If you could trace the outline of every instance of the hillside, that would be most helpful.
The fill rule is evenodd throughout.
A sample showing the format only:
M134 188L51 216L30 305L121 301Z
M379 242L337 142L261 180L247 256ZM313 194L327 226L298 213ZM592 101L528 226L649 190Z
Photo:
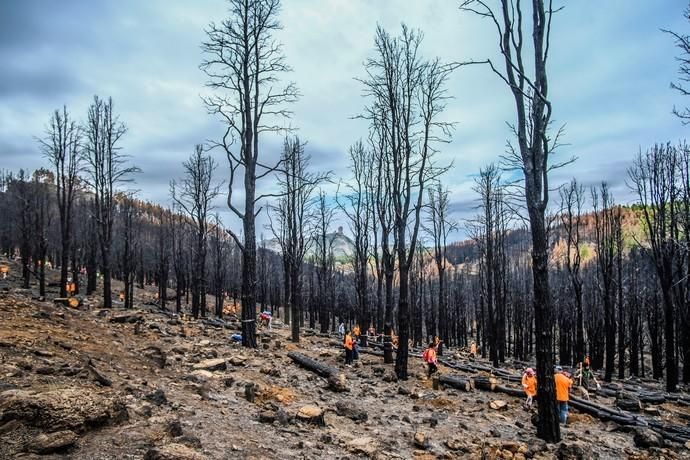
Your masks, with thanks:
M0 285L0 458L100 460L112 459L189 460L239 458L264 459L374 458L378 459L487 458L519 459L590 458L688 458L681 447L650 447L631 433L573 410L562 443L549 445L537 439L529 415L520 406L521 398L481 391L463 392L449 388L432 389L432 382L425 378L421 361L412 363L410 380L397 383L391 365L384 365L377 354L365 353L352 369L343 366L339 341L307 331L300 344L288 343L289 329L276 320L274 331L260 330L261 349L246 351L228 338L240 326L236 319L187 321L163 312L142 308L154 292L136 290L137 310L99 310L97 298L84 298L82 308L73 309L33 299L34 291L18 289L14 271ZM288 356L288 351L300 351L335 369L343 376L336 388L325 379L295 365ZM690 418L689 408L667 403L649 411L663 411L665 423L679 423ZM455 363L468 363L466 350L446 350ZM442 375L468 376L441 364ZM502 409L492 409L490 402L500 400L508 403ZM611 397L593 396L599 404L612 404ZM504 383L519 392L517 383ZM655 438L647 433L646 443Z

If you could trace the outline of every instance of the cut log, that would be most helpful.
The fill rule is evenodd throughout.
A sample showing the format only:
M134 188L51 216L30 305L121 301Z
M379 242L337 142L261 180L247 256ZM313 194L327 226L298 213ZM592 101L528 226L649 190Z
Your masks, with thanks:
M458 376L447 375L443 375L439 377L439 381L442 385L468 392L472 390L472 382L469 378Z
M513 396L521 398L526 396L523 390L515 388L505 386L501 385L496 385L494 391L504 393Z
M480 376L474 378L474 384L475 388L487 391L495 391L496 386L498 382L496 378L492 377L486 377Z

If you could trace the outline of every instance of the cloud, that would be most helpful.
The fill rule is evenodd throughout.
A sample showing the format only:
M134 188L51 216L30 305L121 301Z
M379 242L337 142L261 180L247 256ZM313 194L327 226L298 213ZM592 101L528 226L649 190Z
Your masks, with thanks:
M136 179L143 198L169 204L168 182L182 175L182 164L197 143L219 138L224 130L219 120L207 114L199 96L206 93L204 74L198 69L206 24L224 19L228 5L222 0L185 1L181 0L62 1L24 0L0 2L0 159L3 169L35 168L47 165L34 138L41 135L52 111L65 103L76 119L83 119L94 94L113 98L117 112L130 129L122 141L123 150L143 171ZM567 125L561 157L577 156L579 161L553 173L554 188L574 176L588 185L608 180L618 200L633 200L624 183L625 170L638 150L658 141L675 140L685 135L682 127L669 111L684 102L667 87L678 69L672 40L658 29L687 30L681 2L659 8L654 2L611 0L593 7L585 2L568 2L565 9L555 18L549 72L556 126ZM284 78L296 82L302 94L289 123L307 144L314 171L333 170L335 181L349 178L347 147L367 135L367 122L354 118L368 103L362 96L363 62L372 55L376 24L396 34L402 21L424 31L423 55L441 57L445 62L490 58L501 63L492 22L458 11L457 2L442 0L390 0L374 2L362 0L284 0L280 19L284 28L276 36L283 43L288 63L295 70ZM508 87L485 66L472 66L456 71L448 81L449 102L443 119L457 123L451 142L439 146L438 162L455 166L443 179L452 194L452 215L460 220L474 214L473 176L486 164L498 161L512 135L506 123L515 119L515 109ZM277 159L283 144L281 136L263 136L263 148L268 161ZM216 204L226 224L239 231L238 220L227 212L225 191ZM218 166L218 180L228 178L228 163L221 151L212 151ZM270 176L259 184L259 193L275 189L276 180ZM328 185L331 194L338 186Z

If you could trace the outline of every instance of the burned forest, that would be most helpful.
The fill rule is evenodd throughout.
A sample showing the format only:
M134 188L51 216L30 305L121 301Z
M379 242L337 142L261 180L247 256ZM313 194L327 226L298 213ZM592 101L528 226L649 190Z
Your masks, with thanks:
M1 2L0 57L9 65L0 72L0 459L456 459L690 459L690 146L685 139L690 117L690 5L598 5L569 1L470 0L424 1L205 0L198 2L27 2Z

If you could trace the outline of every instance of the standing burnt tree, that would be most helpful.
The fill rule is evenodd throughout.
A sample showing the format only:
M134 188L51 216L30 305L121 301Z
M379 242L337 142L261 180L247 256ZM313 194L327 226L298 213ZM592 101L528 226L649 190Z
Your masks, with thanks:
M575 357L577 362L583 362L586 353L584 334L583 299L583 283L580 270L582 260L581 255L581 242L582 210L584 203L584 189L574 178L569 184L560 190L561 202L561 222L565 230L566 240L566 248L565 263L572 290L572 295L568 297L573 304L576 317Z
M525 36L529 24L522 10L523 4L509 0L500 0L500 12L494 11L485 0L462 0L461 9L491 20L497 31L504 70L499 70L491 60L484 61L508 86L514 99L516 111L516 121L512 126L518 145L513 154L525 177L524 189L526 205L529 216L532 245L533 298L535 325L539 415L537 429L538 436L548 442L556 442L561 438L556 407L553 377L553 333L551 329L553 322L553 311L549 287L548 254L549 248L545 215L549 198L549 171L555 166L549 163L550 156L558 140L549 136L548 130L552 114L552 105L549 99L547 65L550 48L550 34L553 14L557 11L553 9L552 0L531 0L531 28L532 54L527 57L528 45Z
M451 126L439 120L439 116L445 107L445 83L452 68L442 64L439 59L428 61L421 58L418 51L422 40L422 34L403 25L401 37L393 37L380 27L377 28L375 41L376 57L369 59L366 64L365 95L373 99L372 103L366 111L374 123L381 124L386 140L383 163L390 185L388 191L393 209L393 220L392 231L396 244L399 280L398 313L399 340L395 368L397 376L402 379L407 379L408 349L408 340L410 333L409 275L415 253L421 220L420 216L428 184L444 171L433 164L433 157L436 152L433 146L434 142L445 141ZM382 118L375 117L380 111Z
M87 174L87 181L94 194L94 206L93 211L99 240L103 281L103 290L104 308L112 308L111 277L113 230L115 207L115 196L118 185L131 181L129 177L132 173L139 172L138 167L126 167L125 162L128 156L121 153L119 145L120 140L127 130L125 126L114 112L112 98L105 101L96 96L88 110L86 131L86 141L83 153Z
M368 209L371 198L368 193L369 185L373 171L371 167L371 156L360 140L349 148L350 168L353 179L347 187L348 192L343 198L343 202L339 202L339 206L346 217L353 236L354 244L353 264L354 274L354 283L357 300L356 318L361 331L367 331L371 323L371 318L369 304L369 275L368 268L369 246L369 237L368 232L370 225L369 220L371 216ZM362 346L366 346L367 334L361 334Z
M285 139L281 163L283 164L282 175L278 178L281 188L279 205L272 207L281 229L274 229L272 221L270 227L275 237L281 241L285 271L284 275L286 284L285 289L286 307L290 307L292 320L291 329L293 342L299 342L300 327L302 320L302 268L305 255L311 243L309 236L314 217L312 213L312 195L315 188L323 178L307 171L309 157L305 155L304 146L297 137L289 138Z
M327 333L329 328L329 317L333 310L332 305L329 301L333 285L334 258L333 253L333 243L334 239L328 236L328 232L333 216L333 208L328 205L327 201L327 197L324 191L320 190L317 200L316 211L316 224L317 228L315 241L316 263L316 273L318 285L319 320L321 333Z
M207 284L206 269L207 242L209 231L207 218L209 212L212 208L212 202L219 192L220 184L214 185L212 181L213 172L216 168L216 164L210 155L204 155L203 145L197 144L194 153L183 164L185 176L179 185L179 192L177 182L171 181L171 192L172 198L175 203L191 221L194 233L195 243L192 250L192 276L191 280L192 300L192 315L196 318L206 316L206 288Z
M615 207L606 183L602 183L600 192L593 188L592 192L595 226L595 241L597 252L597 264L601 281L600 285L604 308L605 348L606 352L605 365L605 380L610 382L614 371L614 364L616 349L616 323L614 294L613 290L615 279L614 269L617 235L621 231L620 208Z
M683 284L687 282L687 273L679 269L678 259L682 259L681 232L688 196L683 196L684 186L681 179L688 176L681 173L683 152L689 148L684 144L677 148L669 144L657 144L645 153L640 153L629 173L631 188L636 192L641 204L645 228L650 245L649 249L660 285L664 317L664 332L666 379L666 389L670 392L675 391L678 383L678 362L675 335L677 316L675 311L683 309L682 313L687 314L688 305L680 294Z
M256 181L274 172L280 165L270 165L265 162L265 154L261 156L259 138L260 134L281 131L277 120L291 115L286 105L297 100L298 92L296 86L291 83L281 89L277 88L279 75L291 70L285 61L281 45L274 40L273 34L281 28L277 18L280 7L280 0L229 0L229 17L219 24L211 23L206 31L208 40L201 45L206 57L200 66L209 79L206 85L217 93L204 99L210 113L218 115L226 126L223 137L212 146L221 148L226 153L230 167L227 202L230 209L243 223L242 237L230 232L242 254L242 281L241 292L242 314L242 344L246 347L256 347L256 297L257 293L256 266L257 260L255 220L257 203L266 195L256 195ZM238 206L232 199L233 187L237 187L236 179L243 179L243 205Z
M57 204L60 227L60 297L65 297L68 275L69 257L71 252L72 238L72 216L76 185L80 166L80 153L82 134L82 129L76 121L72 120L64 105L62 111L56 110L52 115L45 136L40 142L43 153L48 159L55 171L55 179Z
M428 192L429 212L427 219L427 230L433 241L433 255L438 275L438 334L441 340L448 343L451 336L450 331L451 323L448 308L448 291L446 277L448 262L446 257L447 239L449 235L457 229L457 224L448 218L449 192L443 189L441 183L437 182ZM442 347L439 347L439 354L442 354Z

